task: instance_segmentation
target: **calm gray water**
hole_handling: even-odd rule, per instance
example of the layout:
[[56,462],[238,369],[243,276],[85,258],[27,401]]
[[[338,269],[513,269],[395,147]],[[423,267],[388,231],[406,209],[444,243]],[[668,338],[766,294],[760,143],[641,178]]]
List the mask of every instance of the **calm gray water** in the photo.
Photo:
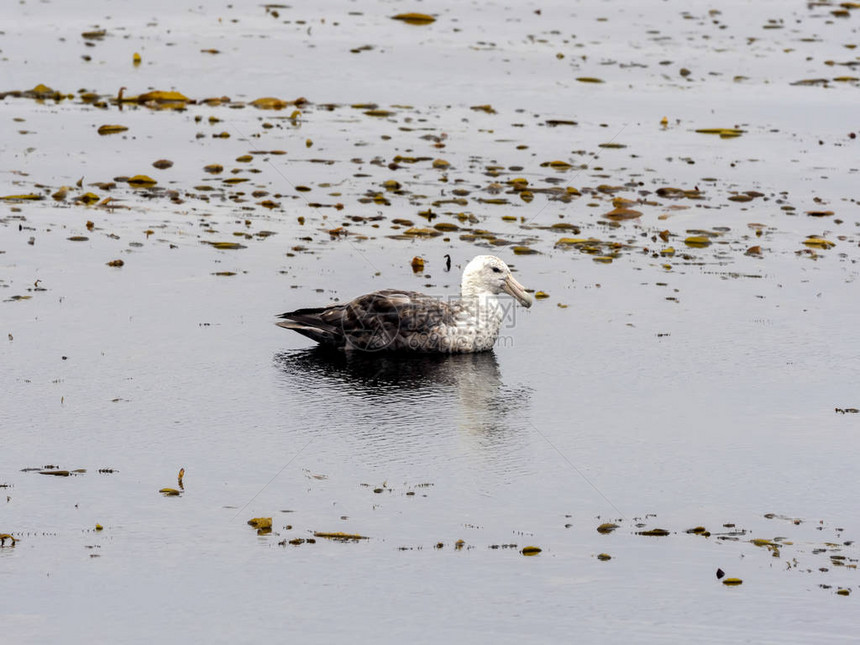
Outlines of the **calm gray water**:
[[[858,631],[857,464],[860,397],[858,156],[857,9],[799,3],[687,3],[646,2],[621,15],[613,2],[504,4],[300,3],[286,9],[241,2],[205,10],[188,3],[57,2],[4,4],[0,93],[46,85],[73,98],[59,101],[8,95],[0,103],[0,197],[32,194],[44,199],[0,202],[0,486],[0,533],[16,537],[0,548],[0,627],[5,642],[179,642],[302,638],[367,642],[850,642]],[[446,298],[457,292],[461,266],[486,251],[509,261],[523,285],[549,295],[529,310],[514,307],[493,353],[456,357],[328,356],[273,323],[277,313],[387,287],[414,288]],[[192,100],[174,110],[110,102],[122,85],[129,96],[174,89]],[[259,97],[309,100],[274,112],[246,105]],[[431,25],[411,26],[388,17],[416,9],[436,15]],[[87,471],[60,478],[25,469],[49,466]],[[132,189],[123,179],[141,173],[158,181],[156,187]],[[271,516],[273,533],[258,536],[248,519]],[[343,532],[368,538],[344,542],[313,536],[314,532]],[[706,127],[743,130],[731,139],[695,132]],[[182,467],[182,495],[161,496]],[[619,222],[606,215],[618,206],[642,213]],[[104,108],[81,100],[80,89],[100,95]],[[117,135],[96,134],[105,123],[129,127]],[[99,197],[94,206],[75,201],[86,191]],[[434,237],[408,233],[444,224]],[[409,265],[416,255],[427,261],[419,275]],[[239,242],[244,248],[218,249],[211,242]],[[610,535],[596,532],[605,521],[619,525]],[[744,584],[722,585],[717,569]],[[705,235],[710,246],[684,242]],[[667,536],[638,535],[660,527]]]

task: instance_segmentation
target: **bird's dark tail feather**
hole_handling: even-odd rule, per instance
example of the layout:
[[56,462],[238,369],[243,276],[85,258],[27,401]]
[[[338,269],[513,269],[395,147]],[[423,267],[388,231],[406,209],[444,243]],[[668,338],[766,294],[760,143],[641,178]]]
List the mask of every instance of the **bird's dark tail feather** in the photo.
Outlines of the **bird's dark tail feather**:
[[330,346],[338,346],[343,344],[343,332],[340,326],[327,322],[323,317],[324,313],[331,312],[331,308],[306,308],[281,314],[277,317],[286,320],[276,323],[280,327],[295,331],[323,345]]

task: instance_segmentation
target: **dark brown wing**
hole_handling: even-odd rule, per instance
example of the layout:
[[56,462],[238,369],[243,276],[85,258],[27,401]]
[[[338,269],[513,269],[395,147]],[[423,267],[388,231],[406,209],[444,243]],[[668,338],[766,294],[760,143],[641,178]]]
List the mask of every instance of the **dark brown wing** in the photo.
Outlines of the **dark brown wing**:
[[458,306],[417,292],[388,289],[366,294],[347,303],[323,308],[303,309],[279,315],[287,321],[278,323],[282,327],[299,332],[323,344],[335,347],[370,351],[401,350],[437,351],[434,338],[438,336],[434,331],[440,325],[454,325]]

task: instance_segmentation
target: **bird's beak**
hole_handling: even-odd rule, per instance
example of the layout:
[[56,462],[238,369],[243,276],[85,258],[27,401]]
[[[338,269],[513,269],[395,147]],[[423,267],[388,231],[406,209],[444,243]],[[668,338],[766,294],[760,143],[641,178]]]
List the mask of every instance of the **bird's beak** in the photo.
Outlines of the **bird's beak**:
[[532,305],[532,298],[525,290],[525,289],[519,282],[509,275],[505,280],[503,290],[514,298],[522,305],[527,308]]

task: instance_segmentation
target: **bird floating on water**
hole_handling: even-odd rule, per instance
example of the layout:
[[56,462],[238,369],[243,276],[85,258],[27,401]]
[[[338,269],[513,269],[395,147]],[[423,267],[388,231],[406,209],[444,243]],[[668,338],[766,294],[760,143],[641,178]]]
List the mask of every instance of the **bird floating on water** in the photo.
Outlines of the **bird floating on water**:
[[349,302],[320,308],[306,308],[281,314],[278,326],[298,332],[325,346],[346,351],[399,351],[433,353],[471,353],[491,350],[498,337],[506,311],[497,296],[504,291],[526,307],[531,307],[532,298],[513,276],[509,267],[500,258],[489,255],[481,255],[472,259],[463,270],[460,299],[446,301],[413,291],[386,289],[362,295]]

